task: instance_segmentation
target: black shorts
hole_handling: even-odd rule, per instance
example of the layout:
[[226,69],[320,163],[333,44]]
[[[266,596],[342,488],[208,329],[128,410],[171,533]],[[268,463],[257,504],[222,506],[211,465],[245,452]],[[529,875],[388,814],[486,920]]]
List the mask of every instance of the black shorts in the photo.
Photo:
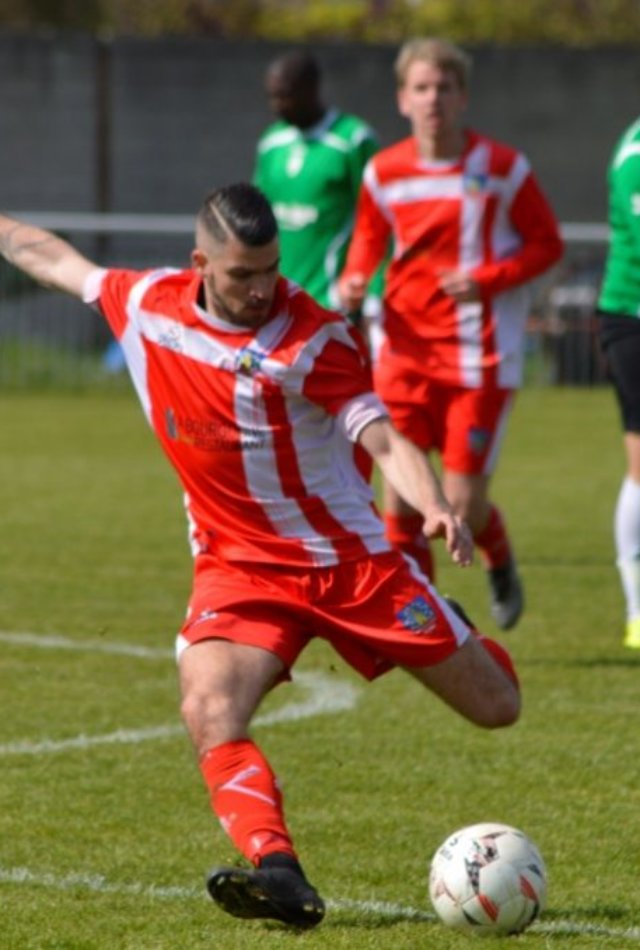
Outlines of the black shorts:
[[600,344],[607,361],[609,373],[613,383],[619,405],[623,427],[626,432],[640,433],[640,318],[606,313],[599,311],[598,316],[598,329]]

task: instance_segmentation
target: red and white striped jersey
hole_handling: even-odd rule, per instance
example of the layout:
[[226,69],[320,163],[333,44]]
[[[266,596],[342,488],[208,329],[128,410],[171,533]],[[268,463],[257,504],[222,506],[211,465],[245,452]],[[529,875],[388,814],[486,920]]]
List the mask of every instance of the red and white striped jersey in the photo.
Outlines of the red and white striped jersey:
[[[416,140],[412,136],[376,154],[367,164],[361,189],[355,229],[344,274],[361,273],[369,277],[384,254],[391,235],[394,243],[393,257],[388,268],[383,327],[391,350],[418,364],[426,374],[444,382],[473,388],[488,385],[515,387],[521,383],[523,336],[530,298],[524,283],[543,272],[562,255],[562,244],[554,215],[522,153],[468,130],[462,157],[454,161],[428,162],[419,157]],[[480,286],[482,302],[459,304],[438,288],[439,273],[446,270],[462,270],[471,274]]]
[[256,331],[238,328],[209,314],[198,305],[199,277],[192,271],[164,270],[145,271],[99,270],[90,275],[83,297],[101,309],[123,349],[132,378],[148,420],[183,484],[194,554],[209,549],[228,561],[257,561],[299,565],[329,565],[389,549],[369,486],[370,461],[356,440],[363,427],[387,412],[372,391],[369,360],[361,337],[341,316],[321,308],[302,290],[280,278],[270,320]]

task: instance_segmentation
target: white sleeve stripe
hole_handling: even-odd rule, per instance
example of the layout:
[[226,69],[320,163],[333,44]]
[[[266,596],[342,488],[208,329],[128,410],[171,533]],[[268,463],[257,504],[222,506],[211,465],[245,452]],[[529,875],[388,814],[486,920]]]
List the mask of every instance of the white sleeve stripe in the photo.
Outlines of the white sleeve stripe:
[[380,418],[388,417],[388,411],[379,398],[373,393],[366,393],[356,397],[345,404],[338,415],[337,420],[349,440],[355,444],[361,431],[370,423]]
[[82,298],[83,302],[89,305],[95,305],[99,300],[101,291],[102,283],[108,271],[103,268],[96,268],[89,273],[85,279],[82,292]]

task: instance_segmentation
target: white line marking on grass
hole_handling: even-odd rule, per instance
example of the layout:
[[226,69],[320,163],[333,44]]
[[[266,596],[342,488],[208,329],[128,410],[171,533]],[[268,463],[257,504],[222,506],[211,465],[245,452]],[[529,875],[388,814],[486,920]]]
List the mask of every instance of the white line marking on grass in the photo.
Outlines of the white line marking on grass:
[[352,911],[357,913],[399,920],[404,919],[425,921],[434,923],[438,919],[434,913],[385,901],[379,901],[375,900],[363,901],[344,899],[333,900],[329,899],[326,903],[328,909],[338,911]]
[[640,941],[640,928],[635,927],[624,929],[613,928],[603,925],[577,922],[566,920],[560,920],[546,923],[541,921],[535,923],[530,927],[531,932],[553,935],[581,935],[603,937],[608,937],[633,941]]
[[117,730],[111,733],[93,736],[82,734],[62,740],[43,739],[37,742],[26,741],[7,743],[0,746],[0,756],[21,755],[36,755],[62,752],[70,750],[85,749],[96,746],[115,744],[136,744],[141,742],[175,737],[184,732],[182,726],[178,725],[155,727],[137,730]]
[[131,644],[103,641],[82,641],[56,635],[41,635],[28,632],[20,632],[0,631],[0,641],[18,646],[26,646],[45,649],[58,649],[82,652],[93,652],[153,659],[171,659],[176,657],[172,650],[152,648]]
[[[336,911],[347,910],[385,918],[415,920],[436,923],[438,919],[435,913],[419,909],[384,901],[362,901],[342,899],[326,901],[327,907]],[[624,929],[611,928],[603,925],[561,920],[546,922],[544,920],[533,923],[528,932],[555,935],[590,935],[640,941],[640,928],[635,927]]]
[[[254,727],[269,726],[324,715],[328,715],[354,708],[361,691],[355,686],[344,681],[337,681],[322,674],[311,672],[296,672],[294,676],[294,684],[303,688],[309,695],[305,700],[289,702],[280,708],[255,718],[253,722]],[[185,733],[183,726],[176,724],[132,730],[121,729],[111,733],[93,736],[82,734],[62,740],[43,739],[37,742],[21,741],[0,745],[0,756],[47,754],[113,744],[136,744],[147,741],[171,738]]]
[[[39,873],[23,867],[11,868],[0,868],[0,884],[25,885],[38,886],[60,891],[79,889],[105,894],[140,897],[161,900],[177,900],[206,899],[206,893],[203,887],[145,885],[139,882],[123,883],[110,882],[103,875],[74,873],[60,877],[50,873]],[[404,905],[383,901],[362,901],[346,899],[327,900],[327,908],[336,912],[349,911],[374,917],[395,920],[413,920],[434,923],[438,920],[434,913]],[[540,921],[531,925],[530,932],[553,935],[585,935],[633,941],[640,941],[640,928],[617,929],[603,925],[562,920],[548,922]]]
[[0,883],[35,885],[61,891],[77,888],[101,893],[122,895],[145,896],[163,900],[170,899],[185,899],[203,897],[203,889],[174,886],[165,887],[138,883],[124,884],[111,883],[101,875],[91,875],[75,873],[59,878],[50,873],[37,873],[23,867],[0,869]]
[[309,692],[309,697],[305,701],[287,703],[280,708],[256,717],[253,721],[253,726],[263,726],[293,721],[350,710],[355,707],[361,693],[360,688],[346,681],[341,681],[316,672],[293,671],[293,683],[299,685]]

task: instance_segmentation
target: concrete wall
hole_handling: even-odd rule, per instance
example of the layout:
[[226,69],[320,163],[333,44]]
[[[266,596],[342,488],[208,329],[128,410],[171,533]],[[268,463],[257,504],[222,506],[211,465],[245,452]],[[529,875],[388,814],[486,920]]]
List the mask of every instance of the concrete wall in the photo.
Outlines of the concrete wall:
[[[213,185],[250,176],[256,137],[270,119],[261,87],[265,66],[285,46],[265,43],[176,38],[156,40],[119,39],[103,44],[89,37],[64,34],[33,37],[0,32],[0,206],[16,210],[43,210],[190,213]],[[470,124],[522,148],[528,154],[562,221],[602,221],[606,212],[605,167],[616,137],[640,109],[640,56],[633,50],[500,49],[487,46],[475,49]],[[396,47],[324,43],[313,46],[325,70],[326,99],[370,120],[385,145],[406,134],[408,128],[396,113],[392,69]]]
[[93,210],[95,198],[95,44],[81,37],[48,38],[0,34],[0,205],[13,208]]

